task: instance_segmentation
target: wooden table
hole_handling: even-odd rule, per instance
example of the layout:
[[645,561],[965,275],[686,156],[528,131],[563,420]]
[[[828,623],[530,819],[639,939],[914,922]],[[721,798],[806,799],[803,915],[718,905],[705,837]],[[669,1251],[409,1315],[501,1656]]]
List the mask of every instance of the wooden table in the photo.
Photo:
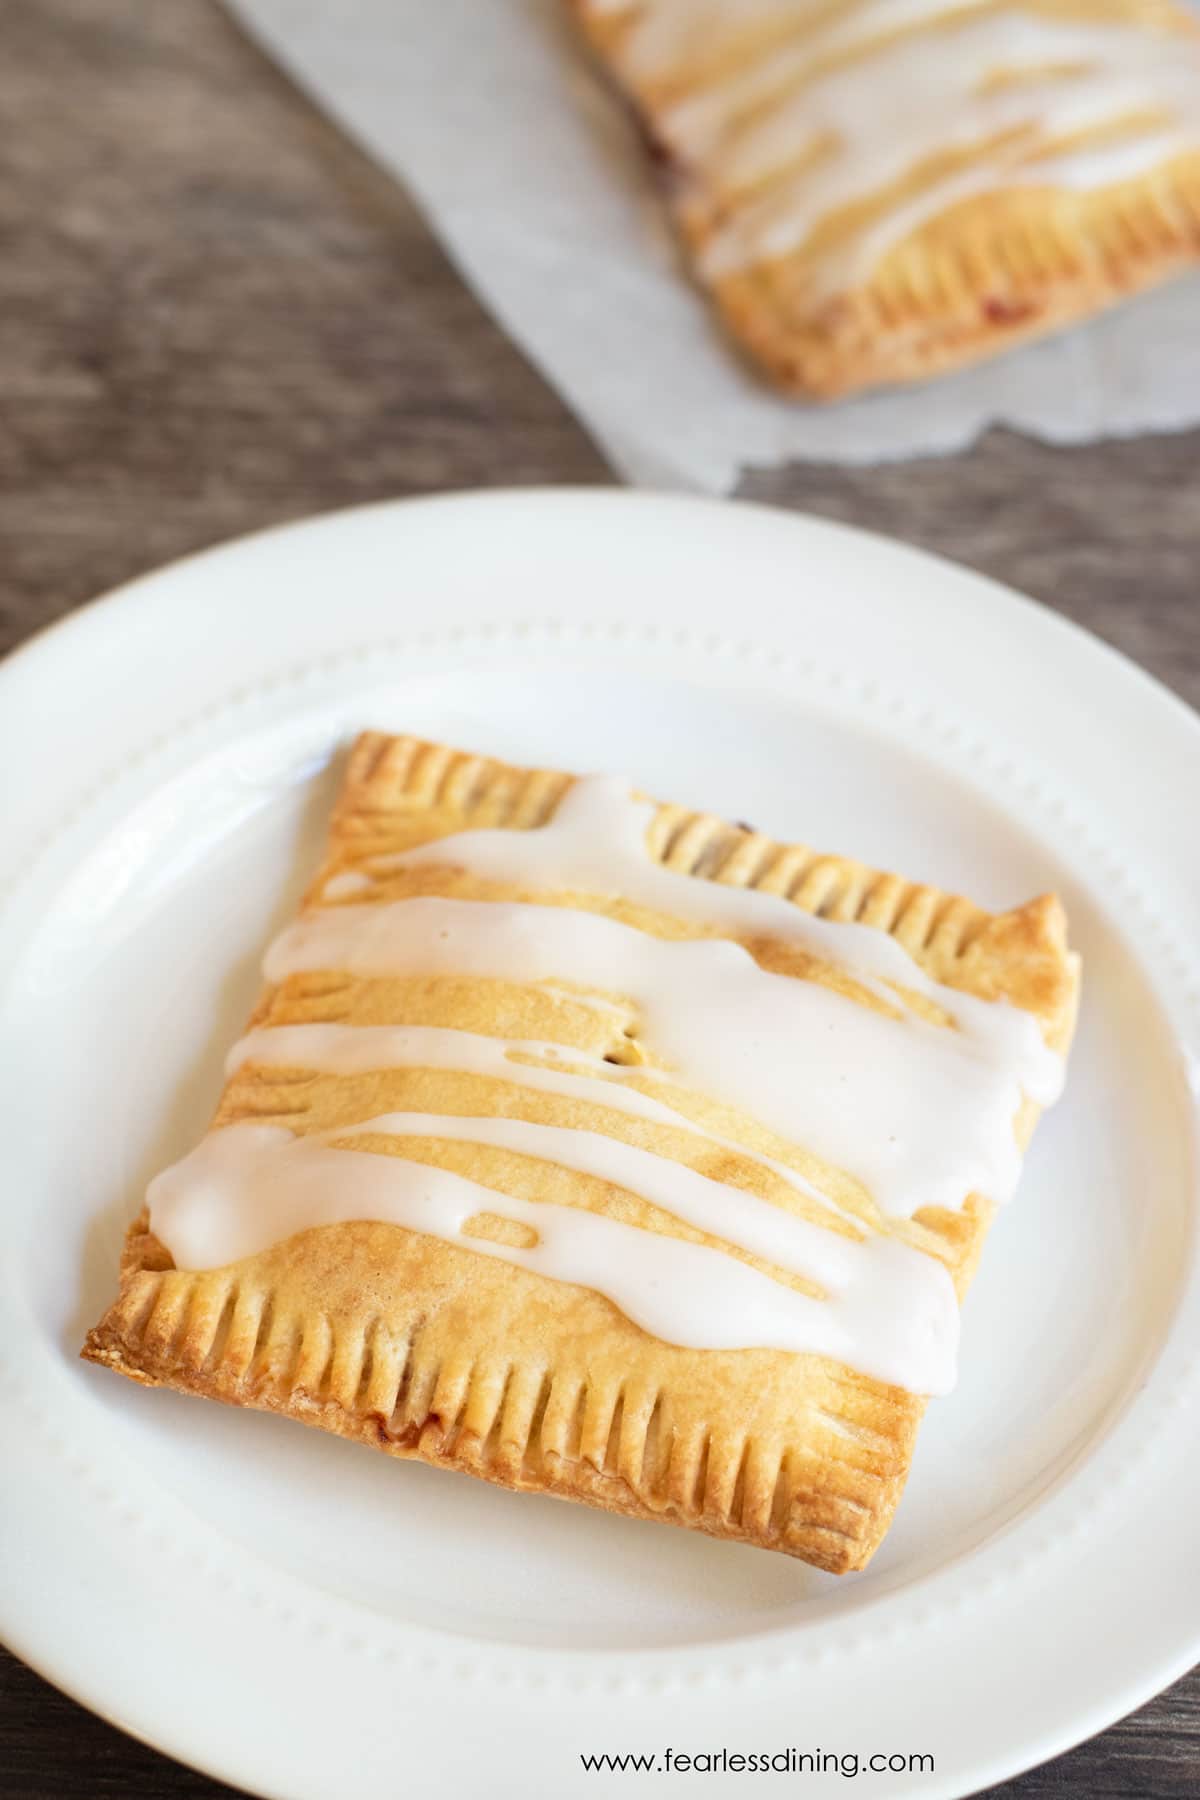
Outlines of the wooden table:
[[[10,0],[0,15],[0,649],[129,576],[204,544],[306,513],[384,496],[484,485],[612,481],[595,447],[461,285],[403,195],[303,102],[208,0]],[[867,525],[937,549],[1014,584],[1090,627],[1200,706],[1200,433],[1059,452],[998,431],[965,456],[862,471],[805,466],[748,481],[747,495]],[[229,1791],[124,1738],[4,1656],[0,1662],[0,1794],[5,1800],[210,1795]],[[1183,1800],[1200,1792],[1200,1670],[1140,1712],[1057,1762],[994,1790],[994,1795]]]

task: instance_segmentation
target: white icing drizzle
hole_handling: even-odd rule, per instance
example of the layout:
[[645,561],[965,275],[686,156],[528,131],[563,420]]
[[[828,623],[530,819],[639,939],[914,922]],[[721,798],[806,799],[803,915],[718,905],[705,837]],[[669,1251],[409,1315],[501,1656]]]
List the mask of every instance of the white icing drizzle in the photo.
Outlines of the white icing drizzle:
[[324,885],[322,896],[323,900],[335,900],[368,891],[372,884],[368,875],[362,871],[346,870],[335,875]]
[[[705,248],[705,268],[714,278],[804,246],[823,220],[885,191],[940,153],[975,153],[978,162],[927,182],[918,194],[847,230],[817,255],[814,289],[835,292],[864,277],[890,247],[953,204],[977,193],[1033,186],[1086,190],[1137,177],[1200,145],[1200,51],[1191,35],[1130,21],[1097,23],[978,0],[864,0],[832,10],[810,0],[769,0],[733,11],[710,0],[657,0],[634,11],[614,54],[634,86],[668,82],[710,45],[712,67],[720,67],[721,46],[747,45],[761,29],[756,52],[731,56],[729,70],[663,110],[655,126],[702,192],[721,196],[724,221]],[[1072,145],[1067,140],[1089,132],[1097,138]]]
[[276,940],[266,967],[269,980],[304,971],[341,970],[360,977],[458,975],[523,984],[551,979],[569,966],[581,980],[636,999],[646,1037],[682,1084],[724,1099],[862,1182],[884,1212],[906,1218],[923,1205],[958,1207],[970,1191],[1003,1201],[1014,1188],[1021,1164],[1012,1126],[1022,1088],[1015,1070],[984,1061],[965,1034],[940,1029],[910,1015],[898,1020],[868,1010],[825,987],[766,973],[745,950],[725,939],[660,940],[601,915],[530,905],[416,898],[308,915]]
[[907,1218],[922,1206],[959,1207],[972,1191],[999,1202],[1012,1194],[1021,1166],[1012,1124],[1024,1092],[1047,1105],[1061,1088],[1062,1060],[1047,1048],[1033,1017],[1003,1002],[987,1003],[931,981],[893,938],[873,928],[813,918],[782,898],[677,874],[649,861],[644,838],[649,808],[631,800],[627,787],[599,778],[576,783],[542,830],[467,832],[423,847],[402,861],[451,864],[528,891],[556,885],[581,895],[619,893],[631,901],[730,931],[791,941],[810,955],[843,968],[899,1005],[893,983],[926,996],[954,1019],[954,1029],[937,1026],[908,1010],[887,1016],[821,984],[765,971],[743,947],[724,938],[666,940],[598,914],[561,907],[424,897],[311,911],[272,944],[263,967],[271,982],[302,971],[337,969],[362,977],[456,975],[526,984],[571,977],[583,987],[628,998],[641,1014],[645,1041],[681,1083],[732,1105],[860,1181],[884,1213]]
[[[953,1382],[958,1316],[950,1277],[935,1261],[884,1237],[853,1243],[740,1193],[736,1222],[742,1232],[822,1271],[825,1298],[815,1300],[714,1248],[651,1232],[587,1210],[506,1195],[444,1169],[386,1154],[330,1146],[356,1133],[429,1133],[431,1127],[493,1143],[512,1136],[518,1121],[449,1119],[393,1114],[325,1135],[294,1138],[282,1127],[242,1122],[209,1134],[189,1156],[153,1181],[148,1196],[155,1229],[183,1266],[209,1266],[253,1254],[299,1230],[364,1219],[392,1223],[604,1295],[638,1326],[670,1343],[701,1349],[775,1349],[829,1356],[917,1393],[945,1393]],[[519,1147],[538,1142],[557,1158],[557,1137],[590,1141],[567,1146],[572,1162],[629,1170],[615,1149],[638,1161],[637,1179],[670,1194],[672,1211],[732,1220],[731,1190],[682,1169],[668,1183],[648,1166],[664,1161],[588,1133],[560,1132],[525,1125]],[[465,1234],[464,1226],[485,1212],[536,1232],[536,1242],[525,1249]],[[760,1224],[758,1208],[775,1219]]]
[[[1057,1093],[1062,1069],[1032,1017],[1004,1003],[986,1003],[933,982],[886,932],[810,917],[783,898],[668,871],[646,853],[651,809],[620,782],[597,777],[574,784],[545,828],[462,832],[326,884],[326,897],[358,893],[392,868],[443,864],[533,896],[612,897],[745,939],[780,941],[841,969],[889,1006],[884,1013],[816,981],[768,971],[728,936],[668,940],[576,906],[424,897],[313,908],[274,941],[263,964],[269,981],[316,969],[369,978],[463,976],[542,988],[638,1018],[649,1051],[667,1067],[617,1067],[571,1047],[427,1026],[292,1025],[254,1031],[230,1052],[229,1072],[249,1064],[351,1073],[397,1068],[453,1069],[587,1102],[684,1131],[769,1169],[800,1195],[830,1204],[798,1171],[705,1128],[669,1104],[673,1084],[715,1098],[860,1181],[882,1211],[906,1218],[923,1205],[959,1206],[970,1191],[1006,1198],[1020,1169],[1013,1123],[1023,1092],[1047,1104]],[[698,1348],[772,1348],[820,1353],[917,1393],[943,1392],[952,1384],[958,1309],[943,1265],[888,1236],[831,1229],[663,1155],[600,1133],[508,1117],[400,1112],[297,1138],[281,1127],[244,1123],[219,1130],[150,1186],[151,1223],[181,1267],[229,1264],[307,1228],[364,1218],[391,1222],[603,1294],[640,1326],[671,1342]],[[532,1201],[397,1154],[346,1146],[364,1135],[478,1143],[589,1175],[642,1199],[718,1241],[701,1246],[578,1207]],[[530,1229],[537,1238],[526,1250],[465,1234],[467,1221],[485,1211]],[[810,1282],[824,1294],[815,1299],[739,1260],[733,1248]],[[904,994],[931,1000],[951,1022],[938,1026],[912,1010]],[[630,1083],[651,1079],[653,1096]]]
[[[485,829],[453,834],[410,851],[374,859],[371,868],[376,874],[425,865],[462,868],[477,877],[528,891],[563,889],[581,896],[621,899],[740,939],[768,936],[849,973],[863,986],[893,1007],[903,1004],[897,989],[921,995],[946,1013],[984,1056],[1012,1058],[1028,1091],[1046,1105],[1058,1096],[1062,1080],[1062,1060],[1046,1047],[1034,1018],[1004,1002],[987,1002],[932,980],[893,936],[873,926],[825,919],[807,912],[781,895],[704,879],[668,868],[647,855],[647,835],[656,809],[635,796],[625,778],[599,775],[578,779],[561,798],[550,825],[537,830]],[[263,971],[271,976],[274,945],[268,952]]]
[[[427,1068],[469,1073],[503,1080],[515,1087],[586,1101],[632,1116],[666,1124],[738,1155],[773,1172],[799,1194],[844,1217],[843,1211],[797,1170],[704,1127],[669,1105],[670,1081],[656,1072],[616,1066],[582,1051],[535,1040],[501,1040],[458,1029],[415,1026],[358,1026],[311,1024],[260,1029],[238,1041],[225,1059],[228,1076],[248,1063],[347,1074],[402,1068]],[[657,1099],[626,1083],[646,1072],[654,1076],[668,1098]]]

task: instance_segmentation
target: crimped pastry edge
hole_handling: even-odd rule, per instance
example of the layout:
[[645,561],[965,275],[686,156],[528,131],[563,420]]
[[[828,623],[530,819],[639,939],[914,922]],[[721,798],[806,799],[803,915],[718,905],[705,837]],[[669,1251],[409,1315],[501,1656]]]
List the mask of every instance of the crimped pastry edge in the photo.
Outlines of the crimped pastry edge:
[[[197,1273],[139,1267],[139,1259],[168,1260],[143,1215],[129,1228],[130,1263],[119,1298],[88,1336],[81,1356],[137,1382],[290,1418],[406,1460],[417,1460],[516,1491],[580,1501],[609,1512],[700,1530],[710,1536],[781,1551],[837,1575],[865,1566],[886,1532],[903,1491],[924,1401],[873,1382],[862,1396],[863,1440],[829,1430],[819,1456],[810,1443],[801,1458],[753,1439],[705,1432],[688,1419],[664,1456],[649,1458],[645,1440],[627,1432],[628,1399],[619,1386],[603,1395],[596,1450],[571,1454],[543,1440],[559,1371],[513,1367],[490,1427],[482,1432],[464,1428],[475,1398],[468,1386],[451,1415],[437,1405],[439,1370],[424,1366],[420,1341],[381,1349],[382,1322],[372,1316],[336,1321],[290,1307],[287,1282],[257,1285],[228,1270]],[[576,1432],[589,1398],[570,1371],[563,1371]],[[244,1335],[237,1321],[239,1310],[254,1322]]]

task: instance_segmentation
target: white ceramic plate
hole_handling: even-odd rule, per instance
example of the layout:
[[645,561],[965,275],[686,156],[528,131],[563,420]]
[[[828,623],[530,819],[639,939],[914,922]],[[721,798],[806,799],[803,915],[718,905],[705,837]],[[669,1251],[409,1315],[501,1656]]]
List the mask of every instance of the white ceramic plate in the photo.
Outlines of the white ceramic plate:
[[[935,1766],[860,1775],[863,1793],[956,1797],[1057,1752],[1139,1703],[1200,1655],[1200,1288],[1195,1261],[1200,852],[1193,823],[1199,721],[1130,665],[1043,610],[947,564],[827,524],[743,507],[622,494],[493,494],[377,507],[273,532],[164,570],[36,640],[0,672],[0,740],[10,884],[0,943],[5,989],[5,1251],[0,1269],[0,1627],[20,1654],[88,1704],[175,1754],[268,1796],[496,1795],[763,1791],[757,1773],[589,1774],[584,1753],[825,1755],[804,1793],[844,1793],[849,1757],[932,1758]],[[521,759],[630,772],[644,788],[1006,904],[1053,885],[1064,894],[1088,975],[1068,1096],[1040,1127],[1018,1199],[998,1224],[967,1307],[960,1387],[931,1409],[896,1527],[867,1575],[835,1582],[788,1560],[384,1460],[281,1421],[137,1389],[74,1359],[84,1331],[111,1295],[121,1234],[147,1176],[202,1130],[219,1085],[220,1057],[252,1001],[259,947],[290,908],[317,851],[341,742],[363,724],[411,730]]]

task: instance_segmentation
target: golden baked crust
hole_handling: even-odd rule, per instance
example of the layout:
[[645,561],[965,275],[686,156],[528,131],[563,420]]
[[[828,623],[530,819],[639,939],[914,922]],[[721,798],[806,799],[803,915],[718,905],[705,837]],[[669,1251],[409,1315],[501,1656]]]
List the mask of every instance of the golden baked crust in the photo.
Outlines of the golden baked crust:
[[[886,1532],[907,1474],[924,1400],[817,1355],[685,1349],[645,1333],[601,1295],[391,1224],[363,1222],[310,1229],[227,1268],[178,1270],[143,1214],[129,1230],[118,1298],[88,1337],[82,1355],[140,1381],[280,1413],[400,1455],[470,1472],[513,1488],[553,1494],[787,1551],[833,1572],[861,1568]],[[1048,896],[1001,915],[849,860],[776,844],[754,831],[671,806],[658,806],[647,838],[651,856],[682,874],[783,894],[814,915],[865,922],[893,935],[934,979],[984,998],[1005,997],[1036,1015],[1050,1044],[1065,1053],[1073,1025],[1078,977],[1058,900]],[[427,894],[511,900],[516,892],[436,864],[386,870],[377,860],[470,827],[534,828],[550,819],[572,778],[369,732],[353,748],[331,828],[327,858],[307,897],[312,904],[336,877],[373,865],[375,899]],[[567,991],[448,977],[362,980],[332,971],[290,976],[262,995],[252,1026],[322,1023],[441,1025],[552,1042],[631,1064],[651,1059],[623,1015],[578,1005]],[[246,1063],[229,1079],[213,1124],[268,1120],[307,1134],[394,1111],[494,1113],[612,1132],[614,1115],[593,1104],[448,1069],[406,1068],[338,1075]],[[848,1180],[836,1196],[866,1221],[942,1258],[961,1296],[974,1269],[993,1207],[974,1197],[958,1212],[923,1210],[911,1221],[883,1219]],[[549,1162],[526,1161],[511,1191],[615,1213],[638,1223],[655,1211],[635,1197]],[[699,936],[703,929],[614,900],[539,893],[540,903],[581,905],[665,936]],[[404,1156],[473,1174],[509,1153],[472,1143],[406,1139]],[[797,1150],[752,1121],[738,1119],[738,1140],[803,1168]],[[655,1127],[659,1152],[705,1167],[695,1134]],[[757,941],[750,947],[764,966],[785,966],[787,947]],[[762,1165],[748,1164],[742,1178],[771,1197]],[[1024,1142],[1037,1114],[1027,1101],[1017,1124]],[[653,1228],[685,1235],[689,1228],[658,1214]],[[688,1096],[698,1121],[709,1103]],[[837,969],[817,976],[844,986]]]
[[[734,335],[780,388],[797,395],[826,400],[874,385],[914,381],[978,360],[1083,318],[1197,263],[1200,239],[1200,25],[1172,0],[932,0],[924,10],[882,0],[756,0],[749,8],[720,0],[569,0],[603,63],[631,100],[668,178],[671,205],[700,277]],[[865,112],[887,100],[887,56],[912,43],[923,53],[959,54],[967,85],[959,114],[946,96],[946,139],[936,152],[914,141],[912,159],[865,171],[851,202],[820,210],[779,249],[747,230],[736,257],[721,253],[741,221],[755,217],[845,150],[845,141],[805,104],[830,72],[859,80]],[[1116,71],[1127,39],[1131,92],[1104,106],[1105,71],[1091,62],[1087,37],[1073,55],[1064,34],[1096,28],[1114,34]],[[1018,78],[1029,84],[1030,113],[1021,131],[1006,120],[963,132],[976,98]],[[770,172],[739,183],[729,173],[746,136],[789,106]],[[697,137],[685,108],[719,101],[724,82],[732,99],[719,132]],[[1001,22],[1021,29],[1008,60],[994,38],[976,47],[973,67],[967,38]],[[852,48],[823,49],[823,32],[864,20]],[[1145,46],[1160,47],[1173,65],[1139,71],[1136,58]],[[1054,105],[1087,105],[1089,82],[1099,105],[1086,124]],[[761,81],[751,103],[736,98],[749,73]],[[1029,28],[1048,34],[1043,53]]]

